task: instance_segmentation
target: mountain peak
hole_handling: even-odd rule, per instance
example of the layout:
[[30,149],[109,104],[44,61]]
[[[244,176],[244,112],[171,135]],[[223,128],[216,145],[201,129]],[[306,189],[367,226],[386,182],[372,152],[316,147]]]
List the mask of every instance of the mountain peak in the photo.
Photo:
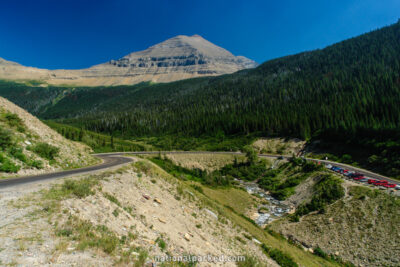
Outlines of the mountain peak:
[[4,66],[0,71],[0,78],[13,79],[20,79],[41,80],[51,84],[67,84],[91,86],[104,85],[110,85],[133,84],[145,81],[162,82],[168,82],[197,77],[208,76],[214,76],[232,73],[243,69],[256,67],[257,63],[249,59],[242,56],[235,56],[227,50],[212,43],[197,34],[191,36],[183,35],[176,36],[154,45],[144,50],[131,53],[119,59],[100,64],[87,69],[79,70],[46,70],[26,67],[6,61],[0,59],[0,65]]

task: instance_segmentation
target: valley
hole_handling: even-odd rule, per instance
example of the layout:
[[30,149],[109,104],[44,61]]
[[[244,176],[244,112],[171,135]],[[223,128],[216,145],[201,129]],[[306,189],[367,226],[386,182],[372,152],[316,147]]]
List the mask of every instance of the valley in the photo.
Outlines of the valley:
[[[363,13],[362,19],[347,20],[363,5],[338,3],[329,8],[326,2],[292,9],[281,6],[286,14],[267,16],[279,3],[248,3],[239,6],[236,2],[152,4],[150,9],[140,9],[148,2],[123,1],[90,3],[70,3],[59,10],[62,1],[45,6],[41,3],[18,5],[23,12],[10,17],[13,6],[6,3],[0,12],[0,33],[4,39],[0,46],[0,57],[0,266],[75,266],[192,267],[197,266],[280,267],[361,267],[400,266],[400,20],[386,24],[368,24],[370,11]],[[230,51],[203,38],[196,31],[214,42],[227,47]],[[68,12],[68,20],[59,21],[63,12]],[[314,22],[315,12],[326,18]],[[260,62],[241,56],[242,52]]]

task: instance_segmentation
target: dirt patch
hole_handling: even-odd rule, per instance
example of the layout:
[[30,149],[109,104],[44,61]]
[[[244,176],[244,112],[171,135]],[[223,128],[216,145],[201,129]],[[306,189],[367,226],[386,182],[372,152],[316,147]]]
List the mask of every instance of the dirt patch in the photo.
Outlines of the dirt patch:
[[238,155],[216,154],[167,154],[166,157],[171,160],[172,160],[174,164],[190,169],[199,169],[203,170],[212,171],[219,169],[226,165],[234,162],[235,158],[237,158],[239,162],[243,161],[245,159],[244,156]]
[[304,148],[306,141],[298,139],[293,139],[273,138],[262,138],[264,139],[259,139],[255,141],[252,145],[258,152],[263,153],[269,154],[292,155],[298,155]]

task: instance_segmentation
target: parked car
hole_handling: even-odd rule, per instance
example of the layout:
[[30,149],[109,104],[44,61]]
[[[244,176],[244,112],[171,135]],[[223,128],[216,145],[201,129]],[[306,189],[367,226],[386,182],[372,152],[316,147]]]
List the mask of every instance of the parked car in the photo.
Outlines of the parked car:
[[369,179],[368,182],[370,184],[375,184],[373,183],[377,182],[381,180],[372,179]]
[[384,186],[388,184],[388,182],[383,180],[379,181],[378,181],[372,184],[376,185],[374,186]]
[[368,182],[369,179],[368,178],[364,178],[358,181],[363,182],[365,182],[363,183]]
[[387,183],[387,184],[382,185],[387,188],[395,188],[396,184]]
[[350,177],[355,173],[352,171],[350,171],[344,174],[344,175],[348,177]]
[[326,168],[331,169],[333,166],[330,164],[329,164],[325,166]]

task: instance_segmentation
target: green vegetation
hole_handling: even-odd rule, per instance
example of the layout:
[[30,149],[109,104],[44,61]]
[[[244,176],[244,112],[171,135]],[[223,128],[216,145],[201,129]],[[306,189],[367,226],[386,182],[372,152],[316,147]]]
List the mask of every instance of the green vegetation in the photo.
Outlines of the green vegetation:
[[15,173],[19,171],[20,170],[20,166],[19,166],[14,163],[9,159],[4,156],[4,155],[0,153],[0,171],[10,173]]
[[121,204],[118,199],[114,196],[108,193],[105,193],[103,194],[105,198],[106,198],[110,201],[121,207]]
[[314,191],[313,196],[310,202],[305,204],[300,205],[297,209],[294,215],[297,221],[298,216],[302,216],[311,212],[315,211],[324,212],[326,205],[330,204],[344,196],[344,188],[341,186],[342,180],[330,174],[324,174],[320,179],[314,186]]
[[272,248],[269,247],[264,244],[262,244],[262,248],[266,254],[272,258],[274,260],[282,267],[298,267],[298,264],[294,261],[292,257],[287,254],[283,252],[278,249]]
[[[246,191],[231,187],[209,186],[196,183],[192,181],[178,180],[180,181],[172,181],[173,176],[169,174],[156,164],[150,164],[148,160],[144,159],[133,164],[135,171],[145,172],[147,175],[161,177],[169,181],[180,184],[176,190],[182,194],[186,191],[190,191],[194,193],[202,207],[205,207],[215,212],[218,216],[218,221],[223,224],[227,224],[227,219],[244,229],[244,231],[249,233],[249,238],[253,237],[272,248],[278,249],[284,253],[290,255],[299,265],[306,266],[337,266],[337,263],[332,263],[309,253],[298,247],[290,243],[281,237],[277,237],[262,229],[252,220],[242,214],[250,207],[253,207],[257,200],[250,195]],[[193,192],[194,184],[202,193]],[[198,216],[195,212],[191,215],[194,217]]]
[[158,237],[156,240],[156,242],[162,251],[163,251],[165,250],[167,246],[166,243],[162,238]]
[[62,124],[52,121],[44,121],[47,125],[55,130],[60,134],[66,138],[70,140],[82,142],[92,148],[95,152],[100,153],[118,151],[144,151],[153,150],[152,146],[139,142],[124,140],[105,134],[96,133],[76,127],[68,125]]
[[77,219],[79,218],[70,217],[63,227],[63,228],[56,230],[57,235],[62,236],[70,237],[78,242],[77,249],[83,250],[88,247],[93,248],[98,248],[109,254],[113,252],[117,247],[120,242],[117,236],[104,225],[94,226],[88,221],[84,221]]
[[[308,140],[322,140],[319,147],[325,149],[345,161],[351,161],[394,177],[400,177],[400,112],[399,101],[400,45],[397,39],[400,33],[400,22],[390,26],[329,46],[324,49],[306,52],[269,61],[256,68],[218,77],[192,79],[164,84],[141,83],[133,86],[68,88],[51,86],[46,88],[0,81],[0,94],[42,118],[55,120],[89,130],[127,139],[141,139],[163,150],[176,149],[241,150],[247,143],[247,135],[299,137]],[[337,150],[344,146],[347,151]],[[121,146],[124,150],[130,146]]]
[[246,255],[244,261],[240,261],[236,263],[238,267],[257,267],[268,266],[266,265],[261,263],[256,257],[252,256]]
[[11,131],[0,126],[0,146],[3,151],[9,147],[13,144],[12,135]]
[[37,144],[30,146],[27,147],[27,149],[32,151],[41,157],[48,160],[54,160],[56,156],[57,156],[59,152],[59,148],[56,147],[46,143],[37,143]]
[[39,169],[43,168],[43,162],[39,160],[35,160],[27,157],[22,146],[19,144],[21,140],[20,139],[18,132],[25,133],[26,129],[21,119],[15,114],[8,112],[0,111],[0,168],[0,172],[14,173],[18,172],[22,167],[14,161],[20,161],[23,165]]
[[89,195],[93,195],[95,192],[91,188],[99,183],[99,182],[96,178],[92,177],[87,178],[78,180],[65,180],[63,184],[52,187],[45,195],[46,198],[56,200],[63,199],[68,197],[75,196],[79,198],[83,198]]
[[[296,186],[309,177],[323,171],[323,166],[294,157],[287,163],[282,164],[276,169],[269,168],[269,164],[264,160],[260,160],[252,149],[248,147],[246,149],[246,156],[247,160],[244,162],[239,162],[235,159],[232,164],[228,164],[220,169],[209,172],[198,169],[189,169],[176,165],[169,158],[158,156],[149,159],[175,177],[182,180],[199,182],[205,185],[212,186],[219,186],[226,187],[234,184],[234,180],[238,179],[246,181],[257,181],[261,188],[269,191],[276,198],[280,200],[284,200],[295,192]],[[198,192],[203,192],[203,189],[197,185],[192,185]]]

